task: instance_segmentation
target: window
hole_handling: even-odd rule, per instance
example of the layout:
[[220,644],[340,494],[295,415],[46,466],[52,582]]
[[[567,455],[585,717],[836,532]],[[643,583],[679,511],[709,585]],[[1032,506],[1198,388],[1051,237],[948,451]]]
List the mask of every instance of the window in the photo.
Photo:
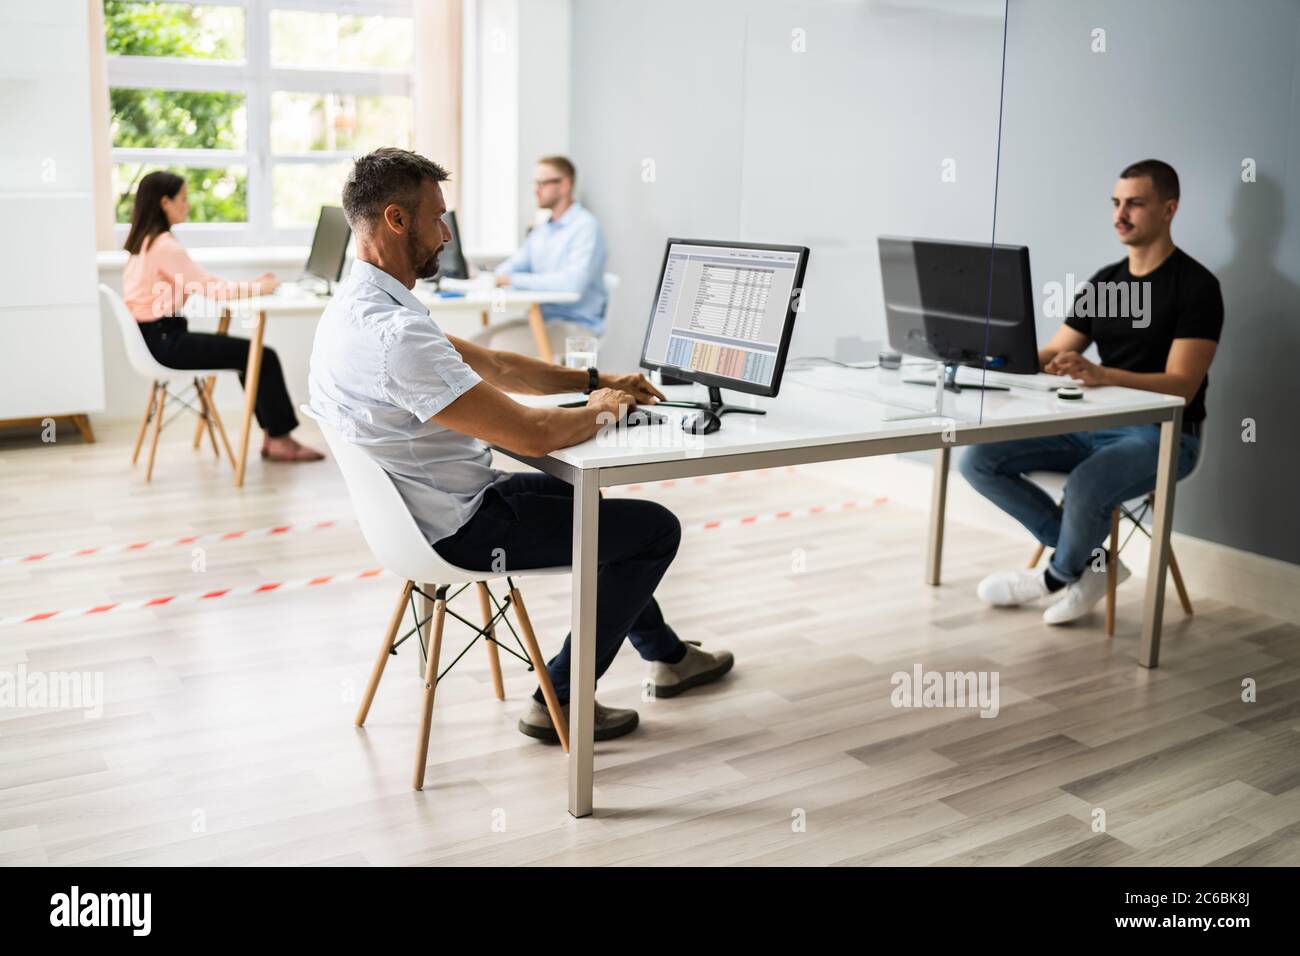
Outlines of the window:
[[413,37],[412,0],[169,0],[103,0],[106,27],[115,205],[119,232],[126,232],[138,178],[157,168],[171,169],[186,176],[191,209],[185,240],[197,245],[307,243],[321,204],[336,204],[352,157],[384,144],[412,148],[414,120],[412,100]]

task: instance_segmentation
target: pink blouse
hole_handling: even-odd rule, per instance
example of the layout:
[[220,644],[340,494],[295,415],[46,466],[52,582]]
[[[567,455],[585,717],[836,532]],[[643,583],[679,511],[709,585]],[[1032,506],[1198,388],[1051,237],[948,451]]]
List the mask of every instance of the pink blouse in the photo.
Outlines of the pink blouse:
[[140,254],[130,255],[123,270],[123,291],[125,304],[137,322],[148,322],[177,314],[188,298],[197,293],[213,301],[249,294],[248,284],[220,279],[197,265],[172,233],[168,230],[145,243]]

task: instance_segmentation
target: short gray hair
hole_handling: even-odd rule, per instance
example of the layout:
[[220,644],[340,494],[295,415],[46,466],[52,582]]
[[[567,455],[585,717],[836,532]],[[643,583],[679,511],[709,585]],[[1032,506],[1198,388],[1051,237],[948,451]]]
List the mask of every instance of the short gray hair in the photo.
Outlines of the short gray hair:
[[365,234],[382,215],[384,208],[394,203],[413,211],[418,204],[420,186],[426,181],[442,183],[451,177],[443,167],[414,152],[393,147],[384,147],[358,158],[355,162],[342,191],[342,203],[346,218],[354,231]]

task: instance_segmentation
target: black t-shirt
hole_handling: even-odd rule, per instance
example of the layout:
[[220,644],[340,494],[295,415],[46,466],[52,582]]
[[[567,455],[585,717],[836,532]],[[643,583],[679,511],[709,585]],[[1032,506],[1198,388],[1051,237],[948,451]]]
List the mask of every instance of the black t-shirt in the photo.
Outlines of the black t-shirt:
[[[1144,276],[1134,277],[1126,259],[1100,269],[1073,301],[1065,323],[1096,342],[1102,365],[1142,373],[1164,372],[1173,340],[1186,337],[1219,341],[1224,318],[1224,305],[1218,281],[1210,271],[1178,248],[1156,269]],[[1206,417],[1205,402],[1209,375],[1184,411],[1184,424],[1200,422]]]

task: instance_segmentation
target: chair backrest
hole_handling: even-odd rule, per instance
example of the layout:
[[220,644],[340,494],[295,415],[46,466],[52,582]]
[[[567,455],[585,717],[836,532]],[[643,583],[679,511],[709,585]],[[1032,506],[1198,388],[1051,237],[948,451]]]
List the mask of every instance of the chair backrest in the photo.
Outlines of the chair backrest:
[[390,571],[405,579],[421,583],[457,583],[482,579],[482,575],[456,568],[442,560],[423,535],[388,473],[359,446],[347,440],[337,428],[325,422],[305,404],[300,409],[305,416],[317,422],[341,471],[364,538],[376,558]]
[[135,371],[146,378],[155,379],[166,378],[175,374],[174,370],[167,369],[157,361],[147,347],[139,324],[129,312],[122,297],[110,287],[101,283],[99,287],[100,296],[115,319],[122,337],[124,347],[129,361]]
[[613,312],[611,308],[615,292],[621,283],[621,279],[618,275],[607,272],[603,274],[603,282],[606,299],[604,314],[604,318],[608,320]]

